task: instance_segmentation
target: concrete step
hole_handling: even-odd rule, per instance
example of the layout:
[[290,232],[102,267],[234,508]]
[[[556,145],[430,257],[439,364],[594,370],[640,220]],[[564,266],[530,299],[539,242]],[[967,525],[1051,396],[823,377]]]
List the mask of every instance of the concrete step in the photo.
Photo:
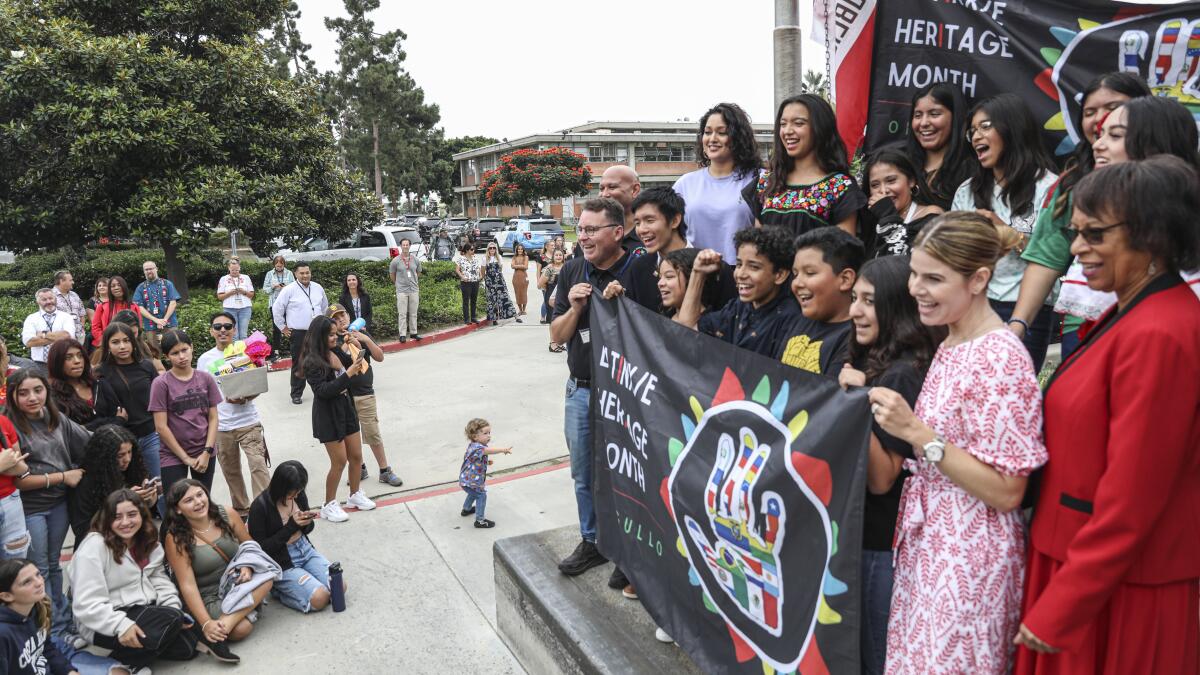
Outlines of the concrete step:
[[578,527],[570,526],[499,540],[493,547],[497,624],[502,638],[531,675],[566,673],[627,675],[632,674],[701,673],[678,646],[659,643],[654,636],[656,625],[638,601],[628,599],[606,585],[613,568],[611,564],[602,565],[574,578],[560,574],[556,564],[579,544]]

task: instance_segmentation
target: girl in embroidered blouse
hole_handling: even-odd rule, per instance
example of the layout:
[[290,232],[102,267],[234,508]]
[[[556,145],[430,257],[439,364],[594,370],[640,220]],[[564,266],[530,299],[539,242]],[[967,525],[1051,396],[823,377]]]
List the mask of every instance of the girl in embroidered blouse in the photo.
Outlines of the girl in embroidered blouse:
[[754,214],[758,226],[778,225],[788,228],[794,236],[819,227],[835,225],[853,235],[858,235],[858,210],[866,205],[866,198],[852,177],[845,147],[838,134],[833,110],[825,100],[813,94],[803,94],[786,99],[779,107],[775,118],[774,142],[769,171],[762,172],[757,181],[748,184],[742,195]]

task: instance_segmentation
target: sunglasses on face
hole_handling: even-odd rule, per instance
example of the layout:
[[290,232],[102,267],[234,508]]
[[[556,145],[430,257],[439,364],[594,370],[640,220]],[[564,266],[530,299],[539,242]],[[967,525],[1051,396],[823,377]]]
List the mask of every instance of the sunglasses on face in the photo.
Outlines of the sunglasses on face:
[[217,323],[211,325],[211,329],[219,331],[228,331],[234,328],[234,323]]
[[1125,223],[1118,223],[1110,226],[1100,227],[1076,228],[1072,226],[1068,226],[1064,228],[1065,233],[1069,241],[1073,243],[1077,237],[1082,236],[1085,242],[1090,245],[1099,245],[1103,243],[1107,231],[1123,226]]

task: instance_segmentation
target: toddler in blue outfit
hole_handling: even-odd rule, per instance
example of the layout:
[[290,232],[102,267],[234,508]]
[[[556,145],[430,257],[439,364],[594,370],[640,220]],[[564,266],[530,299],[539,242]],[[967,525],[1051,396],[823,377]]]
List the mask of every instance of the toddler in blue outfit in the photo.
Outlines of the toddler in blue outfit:
[[486,456],[499,453],[511,454],[512,448],[498,448],[488,447],[491,437],[490,424],[482,418],[471,419],[464,430],[469,442],[460,471],[459,485],[467,494],[460,516],[464,517],[475,514],[474,528],[493,528],[496,523],[485,518],[485,512],[487,496],[485,487],[487,467],[491,462]]

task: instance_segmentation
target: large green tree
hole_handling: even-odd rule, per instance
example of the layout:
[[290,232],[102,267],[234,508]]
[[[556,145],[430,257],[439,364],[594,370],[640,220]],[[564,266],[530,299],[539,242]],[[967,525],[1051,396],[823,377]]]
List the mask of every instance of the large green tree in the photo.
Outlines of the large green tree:
[[334,86],[342,104],[338,128],[342,147],[349,164],[371,176],[376,197],[381,200],[386,196],[396,206],[403,196],[422,195],[430,191],[429,170],[436,141],[440,133],[434,129],[441,116],[437,106],[425,102],[424,93],[403,66],[406,56],[401,44],[406,36],[400,29],[378,33],[368,14],[380,6],[379,0],[344,0],[347,17],[326,18],[325,25],[337,35],[339,71],[335,75]]
[[442,203],[452,209],[456,195],[453,188],[461,186],[461,175],[453,158],[455,154],[498,143],[497,139],[484,136],[465,136],[447,139],[440,137],[433,153],[433,162],[430,173],[433,190],[437,192]]
[[178,251],[205,244],[214,227],[239,228],[263,251],[277,238],[296,239],[317,234],[336,238],[379,221],[380,208],[342,166],[314,86],[281,78],[256,37],[279,20],[288,3],[283,0],[5,0],[0,3],[0,238],[8,248],[25,249],[80,244],[102,236],[139,237],[159,242],[164,248],[168,273],[186,294],[186,279]]

